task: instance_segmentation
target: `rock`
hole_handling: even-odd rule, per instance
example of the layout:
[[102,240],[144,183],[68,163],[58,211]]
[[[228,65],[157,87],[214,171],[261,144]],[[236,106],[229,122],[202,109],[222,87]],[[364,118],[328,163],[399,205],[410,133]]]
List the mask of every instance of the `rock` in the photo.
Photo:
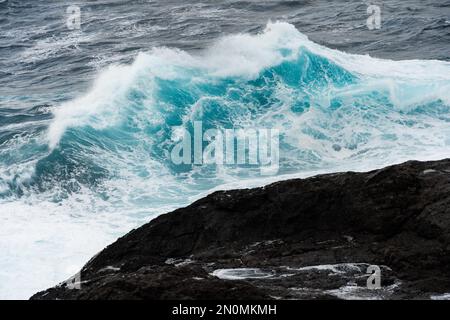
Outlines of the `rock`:
[[[106,248],[85,265],[80,274],[81,290],[71,289],[65,283],[34,295],[31,299],[268,299],[289,298],[298,299],[373,298],[390,299],[425,298],[444,295],[450,291],[450,159],[432,162],[413,161],[365,173],[348,172],[278,182],[262,188],[216,192],[186,207],[158,217],[147,224],[129,233]],[[369,265],[377,265],[380,269],[381,288],[368,289]]]

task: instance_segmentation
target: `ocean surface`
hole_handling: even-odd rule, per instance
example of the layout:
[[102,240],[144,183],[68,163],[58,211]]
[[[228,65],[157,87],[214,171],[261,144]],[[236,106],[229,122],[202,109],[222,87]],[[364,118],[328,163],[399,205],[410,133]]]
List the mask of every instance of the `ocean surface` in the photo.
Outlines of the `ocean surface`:
[[[407,1],[233,1],[115,0],[89,1],[0,0],[0,299],[27,298],[36,292],[59,283],[78,271],[89,258],[120,236],[160,214],[185,205],[217,189],[238,188],[262,185],[277,180],[343,170],[367,170],[412,159],[435,159],[450,157],[450,0]],[[274,128],[279,130],[279,169],[275,175],[265,177],[255,167],[216,165],[174,165],[169,152],[179,142],[181,129],[192,129],[193,121],[201,121],[206,128]],[[369,30],[367,9],[372,3],[380,9],[380,29]],[[74,5],[80,9],[80,30],[67,23],[73,11],[67,9]]]

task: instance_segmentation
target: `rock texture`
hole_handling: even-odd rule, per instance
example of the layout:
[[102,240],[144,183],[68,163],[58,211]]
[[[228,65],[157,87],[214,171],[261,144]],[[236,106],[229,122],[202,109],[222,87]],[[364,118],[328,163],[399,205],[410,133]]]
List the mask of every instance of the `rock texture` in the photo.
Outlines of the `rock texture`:
[[[311,299],[362,298],[397,299],[443,297],[450,291],[450,159],[433,162],[410,162],[366,173],[347,172],[279,182],[261,188],[215,192],[189,206],[161,216],[117,240],[88,262],[81,272],[81,290],[73,289],[65,283],[34,295],[31,299],[275,299],[280,298]],[[378,265],[381,270],[381,289],[367,289],[368,265]]]

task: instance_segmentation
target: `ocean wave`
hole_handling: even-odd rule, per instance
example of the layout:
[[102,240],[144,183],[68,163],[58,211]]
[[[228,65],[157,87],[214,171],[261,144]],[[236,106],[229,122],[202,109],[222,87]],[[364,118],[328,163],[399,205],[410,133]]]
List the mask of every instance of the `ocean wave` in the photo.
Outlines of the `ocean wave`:
[[[191,129],[194,121],[202,121],[205,128],[276,128],[281,134],[279,175],[300,174],[308,171],[333,170],[346,166],[364,169],[400,161],[404,159],[444,156],[449,154],[450,63],[433,60],[392,61],[345,53],[318,45],[287,23],[268,23],[263,32],[256,35],[240,34],[222,38],[200,54],[193,55],[178,49],[158,48],[138,55],[131,65],[113,64],[100,73],[89,92],[80,97],[53,108],[53,120],[46,131],[39,130],[3,146],[1,153],[10,155],[16,150],[9,163],[3,163],[0,174],[3,193],[10,196],[66,190],[67,194],[75,193],[83,186],[97,191],[107,197],[126,180],[129,189],[120,192],[148,195],[149,202],[143,201],[142,205],[148,205],[162,193],[175,194],[182,189],[192,189],[189,195],[237,180],[258,178],[258,172],[234,167],[211,168],[174,166],[169,157],[170,151],[178,141],[174,138],[180,128]],[[164,184],[166,190],[154,189],[150,195],[147,187],[162,178],[173,182]]]
[[[268,23],[264,31],[256,35],[240,34],[224,37],[202,52],[194,54],[171,48],[156,48],[138,55],[131,65],[115,64],[101,71],[87,94],[58,106],[46,107],[41,116],[25,131],[13,126],[2,127],[0,137],[0,203],[2,207],[1,223],[8,226],[8,218],[25,211],[41,222],[42,212],[50,212],[64,228],[82,231],[78,224],[85,220],[106,230],[97,244],[88,248],[78,256],[84,258],[127,228],[171,209],[185,205],[212,190],[260,185],[275,180],[341,170],[366,170],[411,159],[428,160],[450,156],[450,63],[436,60],[391,61],[341,52],[316,44],[288,23]],[[192,130],[193,121],[202,121],[204,128],[226,129],[235,128],[274,128],[280,131],[280,165],[277,177],[264,177],[254,168],[234,166],[177,166],[170,159],[170,151],[179,141],[179,130]],[[21,248],[34,237],[39,242],[38,231],[47,232],[46,224],[37,223],[39,230],[32,231],[34,223],[21,226],[20,232],[34,236],[17,240]],[[45,56],[54,52],[54,45],[45,42],[34,50]],[[77,243],[72,239],[62,239],[70,243]]]

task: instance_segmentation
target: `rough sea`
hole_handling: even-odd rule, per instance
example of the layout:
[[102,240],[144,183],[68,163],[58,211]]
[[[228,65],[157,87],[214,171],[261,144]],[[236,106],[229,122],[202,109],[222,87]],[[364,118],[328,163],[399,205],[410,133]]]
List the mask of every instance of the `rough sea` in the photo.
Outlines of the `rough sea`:
[[[38,291],[57,284],[77,272],[88,259],[120,236],[160,214],[188,204],[214,190],[258,186],[277,180],[345,170],[363,171],[412,159],[424,160],[450,157],[450,0],[380,1],[242,1],[106,0],[100,1],[0,0],[0,299],[27,298]],[[271,176],[263,176],[257,168],[233,165],[174,165],[169,153],[179,141],[182,130],[191,129],[194,121],[202,121],[204,128],[273,128],[279,131],[279,170]]]

